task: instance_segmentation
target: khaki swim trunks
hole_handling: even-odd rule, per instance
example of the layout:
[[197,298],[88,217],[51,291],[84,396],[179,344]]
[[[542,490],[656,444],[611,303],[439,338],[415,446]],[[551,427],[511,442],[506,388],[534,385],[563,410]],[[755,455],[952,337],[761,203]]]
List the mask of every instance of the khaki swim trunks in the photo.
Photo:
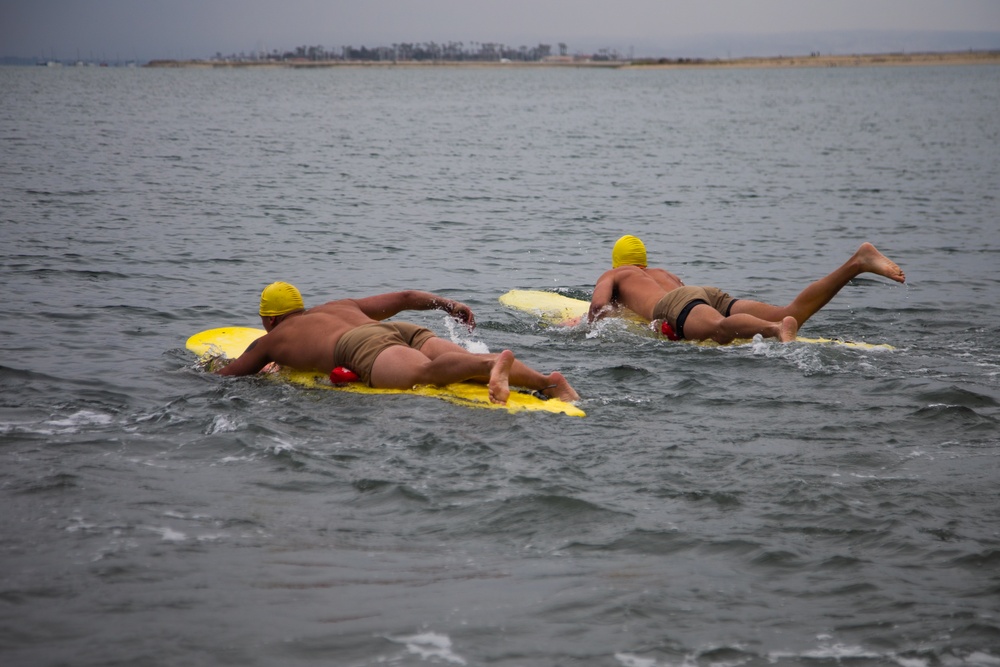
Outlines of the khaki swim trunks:
[[377,322],[363,325],[349,331],[341,336],[334,348],[334,366],[343,366],[352,370],[359,375],[360,380],[371,386],[371,372],[377,356],[386,349],[393,346],[401,345],[419,350],[426,341],[435,336],[430,330],[408,322]]
[[684,323],[691,310],[697,305],[703,303],[710,306],[725,317],[729,316],[732,305],[737,300],[728,294],[714,287],[684,286],[668,292],[654,307],[653,316],[654,320],[666,320],[680,339],[684,338],[683,329]]

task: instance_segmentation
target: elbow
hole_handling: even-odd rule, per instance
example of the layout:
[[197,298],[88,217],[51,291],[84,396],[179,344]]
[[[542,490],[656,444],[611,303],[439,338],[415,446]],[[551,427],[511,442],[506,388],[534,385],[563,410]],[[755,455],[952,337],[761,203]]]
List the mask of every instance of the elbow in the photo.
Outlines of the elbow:
[[418,309],[421,307],[433,307],[435,300],[430,298],[431,306],[426,305],[427,301],[426,294],[416,290],[404,290],[397,293],[399,301],[404,306],[398,310]]

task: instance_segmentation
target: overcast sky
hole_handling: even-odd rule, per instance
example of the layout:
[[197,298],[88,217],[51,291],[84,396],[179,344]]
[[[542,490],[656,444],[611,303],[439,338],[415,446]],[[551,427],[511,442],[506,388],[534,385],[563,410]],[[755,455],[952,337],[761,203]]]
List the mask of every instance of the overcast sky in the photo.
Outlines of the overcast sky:
[[[572,53],[603,47],[624,50],[634,48],[634,55],[664,55],[714,36],[759,36],[758,43],[772,39],[777,50],[788,35],[836,31],[958,31],[1000,33],[1000,0],[625,0],[279,0],[0,0],[0,56],[100,59],[200,58],[260,50],[290,50],[301,45],[338,49],[343,46],[386,46],[396,42],[498,42],[512,47],[567,43]],[[957,48],[984,48],[978,44],[959,42]]]

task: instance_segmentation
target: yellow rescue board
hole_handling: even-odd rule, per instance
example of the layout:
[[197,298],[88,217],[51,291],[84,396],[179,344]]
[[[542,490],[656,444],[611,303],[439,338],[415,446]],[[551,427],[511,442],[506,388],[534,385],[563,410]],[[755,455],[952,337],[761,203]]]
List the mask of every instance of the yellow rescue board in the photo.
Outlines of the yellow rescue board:
[[[506,405],[500,405],[490,402],[486,385],[473,383],[457,383],[441,387],[421,385],[407,390],[383,389],[372,388],[360,382],[337,385],[331,384],[328,377],[320,373],[284,369],[275,374],[282,379],[302,387],[368,394],[408,394],[438,398],[461,406],[492,409],[504,409],[512,413],[523,411],[538,411],[584,417],[585,413],[573,404],[556,399],[543,399],[533,394],[512,390]],[[186,348],[204,360],[215,357],[236,358],[255,340],[266,333],[263,329],[244,327],[223,327],[200,332],[190,337],[186,343]]]
[[[589,306],[589,302],[552,292],[536,290],[512,290],[499,297],[500,303],[508,307],[534,315],[549,324],[561,326],[575,326],[585,319]],[[795,342],[815,344],[828,344],[867,350],[894,350],[893,346],[886,344],[876,344],[838,339],[800,337]],[[630,320],[642,322],[649,325],[644,319],[628,311],[625,317]],[[713,346],[718,344],[710,341],[683,341],[688,343]],[[729,345],[751,343],[750,339],[737,339]],[[658,335],[647,326],[642,327],[651,335]]]

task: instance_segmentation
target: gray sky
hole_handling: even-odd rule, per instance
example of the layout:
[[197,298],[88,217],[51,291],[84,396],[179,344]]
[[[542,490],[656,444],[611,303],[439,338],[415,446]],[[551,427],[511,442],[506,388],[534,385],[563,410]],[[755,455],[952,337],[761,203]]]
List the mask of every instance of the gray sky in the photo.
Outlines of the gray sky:
[[[338,49],[343,46],[386,46],[396,42],[498,42],[512,47],[567,43],[571,53],[610,47],[625,52],[634,48],[634,55],[705,55],[681,52],[727,41],[730,55],[780,55],[805,46],[813,34],[850,31],[963,31],[980,33],[979,38],[955,36],[954,49],[981,48],[984,31],[1000,36],[1000,0],[625,0],[294,0],[0,0],[0,56],[100,59],[197,58],[259,50],[290,50],[301,45]],[[907,50],[906,43],[880,45],[878,37],[867,48]],[[772,53],[742,53],[763,47]],[[817,40],[817,51],[827,43]]]

